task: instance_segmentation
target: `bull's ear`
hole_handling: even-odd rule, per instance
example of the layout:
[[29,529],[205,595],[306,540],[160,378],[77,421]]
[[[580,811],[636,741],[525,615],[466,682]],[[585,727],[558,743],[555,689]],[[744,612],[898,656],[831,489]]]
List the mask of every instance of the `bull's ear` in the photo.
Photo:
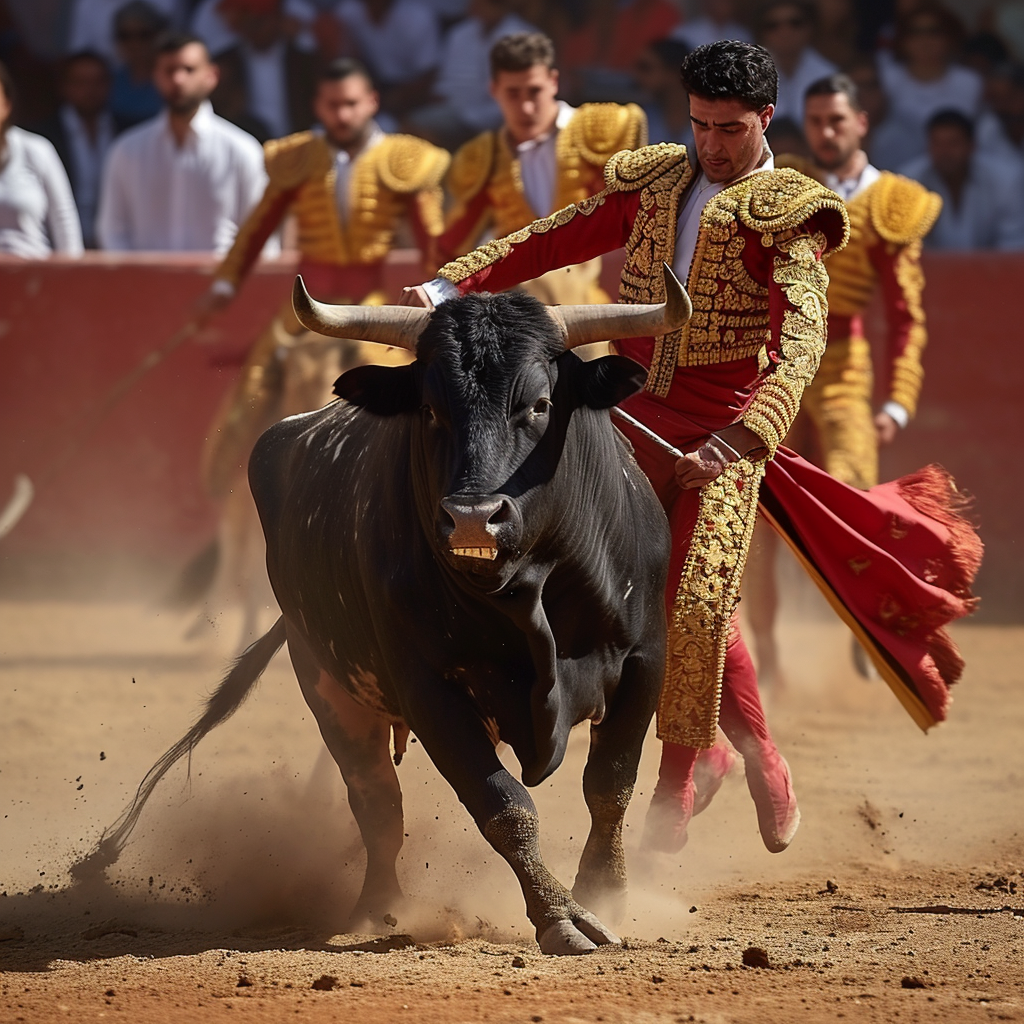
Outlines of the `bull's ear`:
[[597,409],[610,408],[642,389],[647,379],[647,372],[638,362],[622,356],[611,355],[588,361],[581,361],[575,372],[575,389],[581,404]]
[[362,365],[349,370],[337,379],[334,385],[333,393],[349,402],[377,415],[386,416],[413,411],[420,406],[418,383],[414,371],[414,364],[399,366]]

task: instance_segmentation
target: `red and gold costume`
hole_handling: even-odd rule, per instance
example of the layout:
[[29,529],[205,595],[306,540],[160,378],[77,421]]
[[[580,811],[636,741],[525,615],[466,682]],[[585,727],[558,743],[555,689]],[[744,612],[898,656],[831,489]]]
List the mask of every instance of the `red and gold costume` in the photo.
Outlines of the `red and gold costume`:
[[[450,259],[470,251],[487,230],[500,237],[526,227],[537,218],[524,190],[519,160],[504,129],[482,133],[455,152],[446,185],[455,202],[438,247],[443,256]],[[643,110],[635,104],[598,103],[581,105],[559,131],[555,143],[555,170],[554,209],[561,209],[589,198],[604,188],[603,170],[611,155],[623,150],[633,150],[647,143],[647,122]],[[573,304],[610,301],[598,285],[600,262],[597,257],[583,265],[548,273],[542,280],[524,283],[524,289],[543,302]]]
[[[307,131],[264,144],[269,183],[260,202],[249,216],[214,276],[236,291],[258,257],[266,241],[290,211],[296,219],[301,259],[299,269],[311,293],[337,303],[381,304],[384,261],[394,245],[397,229],[404,218],[410,225],[427,265],[436,265],[435,245],[443,227],[442,182],[449,163],[448,153],[415,137],[388,134],[355,157],[349,177],[347,215],[342,219],[337,201],[334,151],[322,135]],[[309,337],[295,318],[289,297],[250,351],[239,378],[215,420],[204,456],[204,478],[212,495],[219,496],[234,477],[258,435],[278,416],[303,410],[295,407],[282,411],[282,355]],[[330,364],[310,367],[305,393],[296,403],[311,409],[329,399],[330,384],[342,369],[363,360],[356,350],[337,355],[337,347],[314,339],[309,343],[321,350],[310,362]],[[408,358],[399,350],[394,350],[396,360]]]
[[921,298],[924,282],[920,261],[921,244],[941,210],[941,198],[910,179],[884,171],[880,176],[846,203],[850,222],[850,242],[830,263],[828,342],[818,373],[803,397],[802,411],[815,430],[823,467],[834,477],[864,490],[878,483],[877,442],[872,410],[873,377],[870,345],[864,336],[862,317],[876,290],[880,289],[887,322],[887,365],[886,398],[914,416],[923,377],[921,354],[928,338]]
[[[734,618],[739,586],[759,500],[846,620],[862,637],[901,700],[922,728],[944,717],[949,685],[957,679],[962,665],[942,626],[971,609],[969,585],[981,551],[974,533],[954,514],[950,482],[936,470],[865,493],[852,490],[780,446],[825,350],[828,276],[821,257],[844,246],[849,229],[841,198],[793,169],[758,171],[725,187],[704,205],[687,283],[695,311],[688,325],[670,335],[617,342],[618,351],[649,367],[646,389],[623,404],[628,412],[683,451],[693,451],[714,432],[740,421],[763,441],[763,449],[731,464],[718,479],[698,490],[680,490],[674,479],[674,459],[637,432],[625,430],[669,517],[674,543],[668,581],[669,647],[666,680],[659,708],[658,735],[682,757],[663,767],[661,784],[687,786],[697,750],[713,746],[718,722],[748,760],[748,777],[768,848],[784,849],[798,820],[788,778],[762,717],[753,668]],[[461,291],[501,290],[560,265],[626,246],[619,301],[652,303],[665,298],[661,264],[673,262],[679,213],[695,173],[682,146],[663,144],[617,155],[607,163],[605,191],[447,264],[439,273]],[[755,791],[761,777],[785,781],[767,795]],[[760,758],[761,774],[752,779],[751,762]]]

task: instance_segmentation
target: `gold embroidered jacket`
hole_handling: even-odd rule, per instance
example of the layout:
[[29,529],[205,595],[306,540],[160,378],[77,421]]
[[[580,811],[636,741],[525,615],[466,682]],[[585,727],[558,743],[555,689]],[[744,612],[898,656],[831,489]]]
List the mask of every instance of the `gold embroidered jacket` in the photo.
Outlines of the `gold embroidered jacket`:
[[[762,438],[770,457],[786,434],[796,414],[804,387],[813,377],[825,345],[828,277],[821,257],[843,246],[848,236],[848,221],[842,199],[794,169],[757,172],[723,189],[705,205],[687,284],[694,306],[694,315],[684,329],[652,340],[647,390],[667,398],[680,366],[692,369],[728,364],[736,365],[737,389],[747,393],[741,421]],[[576,263],[626,245],[626,258],[620,285],[620,302],[655,302],[663,299],[662,262],[673,263],[679,210],[694,173],[683,146],[665,143],[613,156],[605,168],[606,188],[595,196],[487,244],[442,268],[439,273],[464,292],[486,288],[496,292],[568,263]]]
[[441,183],[450,160],[446,152],[420,139],[403,135],[390,135],[356,158],[350,181],[350,199],[346,223],[341,222],[335,197],[334,153],[322,135],[307,131],[265,143],[264,152],[269,181],[262,199],[241,228],[235,242],[214,276],[237,287],[254,263],[266,241],[290,209],[296,214],[299,246],[304,261],[336,267],[361,267],[381,263],[392,247],[400,216],[407,215],[425,258],[433,259],[433,245],[443,226]]
[[[447,187],[454,201],[439,248],[447,259],[470,250],[487,228],[500,237],[522,228],[537,218],[524,193],[519,163],[504,129],[483,133],[461,147],[454,156],[447,178]],[[633,150],[647,143],[647,121],[643,110],[635,104],[594,103],[581,105],[556,138],[556,166],[555,209],[560,209],[588,198],[604,188],[603,170],[610,157],[621,150]]]
[[888,329],[887,346],[889,370],[887,397],[901,405],[912,416],[916,410],[923,374],[920,355],[928,339],[922,301],[924,280],[919,261],[922,242],[941,211],[941,198],[910,179],[884,171],[879,179],[855,196],[847,205],[850,222],[850,242],[829,264],[829,338],[832,345],[861,334],[860,318],[877,288],[881,289]]

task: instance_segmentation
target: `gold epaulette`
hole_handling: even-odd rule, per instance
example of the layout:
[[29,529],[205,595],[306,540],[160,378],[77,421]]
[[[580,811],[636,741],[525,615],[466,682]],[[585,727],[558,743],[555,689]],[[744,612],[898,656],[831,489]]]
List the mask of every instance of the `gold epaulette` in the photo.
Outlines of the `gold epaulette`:
[[590,103],[579,107],[564,130],[569,134],[571,144],[587,162],[602,168],[612,155],[623,150],[635,150],[647,144],[647,118],[643,110],[636,104]]
[[411,194],[439,186],[448,168],[450,156],[447,152],[417,137],[401,134],[389,134],[371,152],[381,183],[390,190],[399,194]]
[[826,252],[833,252],[843,247],[849,239],[849,221],[844,202],[838,195],[818,182],[791,168],[781,168],[753,174],[745,180],[746,188],[729,187],[728,192],[733,210],[722,209],[723,213],[734,214],[741,224],[761,234],[763,245],[770,246],[788,235],[794,234],[813,216],[819,216],[819,228],[825,230]]
[[942,198],[914,180],[888,172],[882,172],[881,177],[866,190],[872,226],[883,240],[898,245],[906,245],[923,238],[930,230],[941,211]]
[[487,184],[491,176],[496,154],[497,140],[497,132],[487,131],[470,140],[458,149],[451,161],[446,183],[450,193],[457,202],[468,204]]
[[330,168],[332,162],[330,150],[323,137],[309,130],[264,143],[265,164],[271,184],[280,189],[287,190],[295,188],[311,178],[326,174]]
[[824,171],[806,157],[792,153],[775,154],[774,163],[776,169],[789,168],[795,170],[816,181],[823,184]]
[[637,191],[678,165],[687,161],[687,152],[685,146],[672,143],[659,143],[631,151],[621,151],[610,157],[605,165],[604,178],[606,186],[617,191]]

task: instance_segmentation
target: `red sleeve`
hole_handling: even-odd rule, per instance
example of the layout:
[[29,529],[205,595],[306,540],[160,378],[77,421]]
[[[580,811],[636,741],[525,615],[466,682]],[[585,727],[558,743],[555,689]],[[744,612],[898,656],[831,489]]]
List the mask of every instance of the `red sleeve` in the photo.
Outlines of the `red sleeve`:
[[877,274],[881,289],[887,324],[887,351],[885,389],[886,396],[904,407],[911,416],[915,413],[923,377],[921,355],[928,339],[922,302],[924,279],[920,263],[921,244],[918,240],[902,246],[880,241],[869,250],[869,256]]
[[281,190],[272,183],[267,186],[263,197],[240,228],[231,248],[222,261],[214,275],[216,279],[228,281],[237,289],[245,278],[262,251],[264,244],[280,223],[299,188]]
[[603,192],[537,221],[526,228],[486,244],[441,268],[439,275],[456,284],[461,293],[485,290],[502,291],[555,269],[583,262],[623,246],[630,237],[639,206],[640,192]]

